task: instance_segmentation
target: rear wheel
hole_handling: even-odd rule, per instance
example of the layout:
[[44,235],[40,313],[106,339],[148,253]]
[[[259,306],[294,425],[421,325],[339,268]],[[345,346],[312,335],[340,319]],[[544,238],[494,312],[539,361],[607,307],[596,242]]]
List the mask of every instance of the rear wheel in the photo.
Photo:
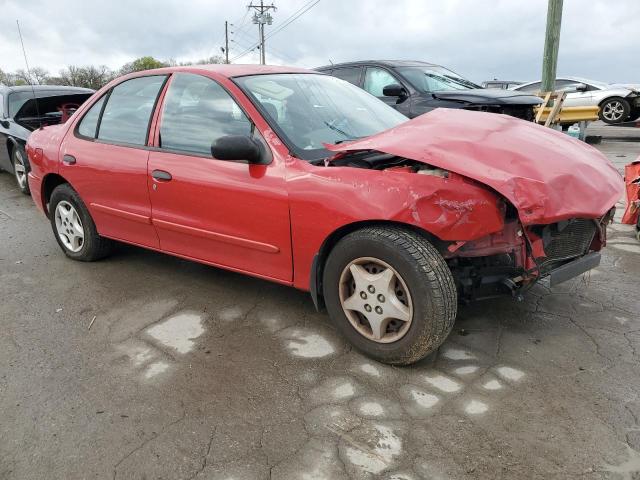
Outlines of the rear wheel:
[[599,116],[605,123],[614,124],[624,122],[630,114],[630,105],[628,101],[621,97],[612,97],[603,102],[600,106]]
[[17,145],[13,148],[12,155],[12,161],[14,173],[18,186],[21,192],[29,196],[30,192],[28,181],[29,163],[25,151],[21,146]]
[[323,292],[330,317],[342,334],[357,348],[372,358],[386,363],[403,365],[414,363],[435,350],[444,342],[454,324],[457,306],[457,294],[452,275],[445,262],[436,249],[424,238],[413,232],[393,226],[365,228],[345,236],[333,249],[326,262],[323,278]]
[[112,241],[99,235],[89,212],[77,193],[69,184],[61,184],[53,190],[49,204],[49,214],[52,227],[55,237],[62,250],[68,257],[81,261],[95,261],[108,255],[112,247]]

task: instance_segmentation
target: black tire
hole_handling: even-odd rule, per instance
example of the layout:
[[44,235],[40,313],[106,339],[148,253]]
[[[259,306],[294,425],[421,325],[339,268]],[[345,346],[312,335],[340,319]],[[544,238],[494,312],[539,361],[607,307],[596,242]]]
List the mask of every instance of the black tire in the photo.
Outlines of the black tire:
[[[88,262],[98,260],[107,256],[111,252],[113,245],[113,241],[100,236],[88,210],[78,194],[70,185],[65,183],[58,186],[53,190],[49,204],[49,216],[55,239],[58,243],[65,254],[69,257],[75,260]],[[67,202],[73,206],[80,218],[84,232],[84,240],[79,251],[75,252],[68,248],[61,239],[58,233],[55,220],[57,206],[63,201]]]
[[[598,115],[601,120],[608,124],[615,124],[620,123],[626,121],[630,114],[631,110],[629,102],[625,99],[621,97],[612,97],[607,99],[600,104],[600,109]],[[609,115],[606,111],[607,107],[611,107],[615,105],[619,105],[622,107],[622,111],[619,116]]]
[[[19,189],[24,195],[30,195],[30,191],[28,182],[27,175],[30,170],[30,165],[26,154],[22,146],[17,145],[12,149],[11,160],[15,178]],[[23,179],[21,181],[21,175],[24,175]]]
[[[358,350],[379,361],[390,364],[405,365],[415,363],[437,349],[445,340],[453,327],[457,311],[457,292],[452,274],[443,258],[432,244],[417,233],[395,226],[378,226],[364,228],[347,235],[337,243],[328,256],[323,273],[323,291],[326,306],[331,319],[338,329]],[[365,337],[352,326],[343,309],[340,299],[340,278],[343,271],[352,261],[362,257],[372,257],[383,261],[395,269],[408,287],[413,306],[413,316],[405,335],[391,343],[380,343]]]

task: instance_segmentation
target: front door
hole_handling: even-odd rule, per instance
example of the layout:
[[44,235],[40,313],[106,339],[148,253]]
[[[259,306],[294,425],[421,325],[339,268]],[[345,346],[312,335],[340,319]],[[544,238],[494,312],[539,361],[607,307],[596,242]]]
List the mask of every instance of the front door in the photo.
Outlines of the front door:
[[61,163],[59,172],[79,194],[89,210],[100,235],[158,249],[159,243],[155,230],[151,222],[151,208],[147,184],[147,163],[149,152],[146,146],[151,117],[156,100],[167,76],[156,75],[131,79],[119,84],[94,103],[81,120],[68,131],[60,150]]
[[231,96],[216,81],[200,75],[179,73],[173,76],[161,106],[156,147],[150,154],[148,168],[149,195],[151,199],[153,224],[157,229],[161,250],[235,270],[285,282],[292,282],[292,264],[288,200],[285,184],[284,164],[275,159],[268,165],[250,165],[245,162],[222,161],[211,156],[211,145],[219,137],[229,135],[258,135],[252,123]]

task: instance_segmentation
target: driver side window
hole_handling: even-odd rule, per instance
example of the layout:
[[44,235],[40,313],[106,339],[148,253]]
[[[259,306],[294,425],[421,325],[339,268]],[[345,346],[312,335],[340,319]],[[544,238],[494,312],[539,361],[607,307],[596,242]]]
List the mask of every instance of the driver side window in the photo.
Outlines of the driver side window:
[[252,124],[228,92],[212,79],[199,75],[187,73],[179,73],[174,75],[165,97],[160,126],[160,147],[163,149],[211,156],[211,145],[220,137],[230,135],[252,135]]
[[366,69],[364,84],[364,90],[377,97],[384,97],[383,91],[384,87],[391,84],[397,84],[399,83],[390,73],[383,69],[374,67],[371,67]]

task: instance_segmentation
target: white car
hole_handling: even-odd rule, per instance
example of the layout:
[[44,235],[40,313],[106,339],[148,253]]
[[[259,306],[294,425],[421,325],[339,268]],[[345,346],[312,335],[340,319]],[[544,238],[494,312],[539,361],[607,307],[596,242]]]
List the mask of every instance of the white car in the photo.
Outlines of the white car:
[[[605,123],[612,124],[620,123],[629,120],[634,120],[640,117],[640,89],[636,86],[628,85],[612,84],[575,77],[556,78],[555,86],[557,91],[568,91],[564,104],[566,106],[600,106],[599,116]],[[540,92],[541,81],[522,84],[511,88],[512,90],[524,92]]]

